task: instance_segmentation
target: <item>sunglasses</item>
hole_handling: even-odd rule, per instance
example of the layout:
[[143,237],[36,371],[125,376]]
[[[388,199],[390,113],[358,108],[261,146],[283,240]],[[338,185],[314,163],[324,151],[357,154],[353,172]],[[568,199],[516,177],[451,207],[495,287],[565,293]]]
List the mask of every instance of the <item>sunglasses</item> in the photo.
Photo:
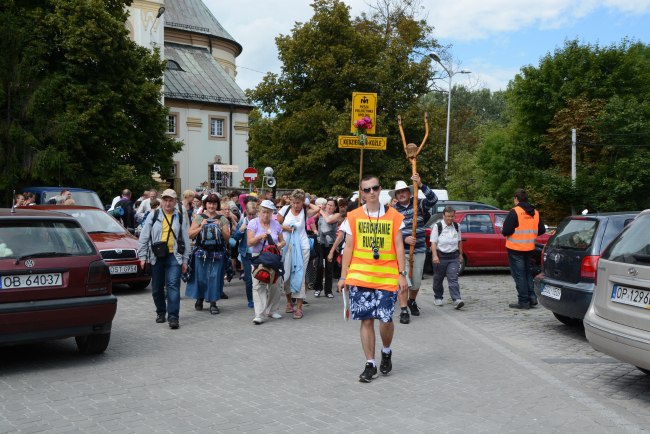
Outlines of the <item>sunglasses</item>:
[[367,194],[371,192],[371,190],[375,192],[379,191],[380,187],[381,189],[380,185],[376,185],[369,188],[363,188],[362,191]]

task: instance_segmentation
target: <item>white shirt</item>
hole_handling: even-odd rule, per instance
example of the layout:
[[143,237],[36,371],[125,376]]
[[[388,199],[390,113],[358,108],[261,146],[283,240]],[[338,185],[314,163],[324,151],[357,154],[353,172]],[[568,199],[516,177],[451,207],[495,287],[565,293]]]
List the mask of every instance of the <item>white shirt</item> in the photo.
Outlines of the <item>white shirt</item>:
[[300,237],[301,245],[301,250],[310,250],[310,243],[306,232],[305,223],[306,209],[304,212],[302,209],[296,217],[290,208],[290,204],[280,208],[279,215],[284,216],[282,226],[291,226],[292,223],[295,227],[293,233],[288,231],[283,231],[283,237],[287,244],[291,241],[290,237],[295,236]]
[[114,210],[116,204],[120,201],[121,197],[121,195],[114,197],[111,204],[111,206],[108,211],[110,211]]
[[144,200],[143,200],[140,205],[137,211],[138,214],[143,214],[151,210],[150,202],[151,200],[152,199],[148,198]]
[[430,240],[433,245],[434,242],[437,246],[437,250],[444,253],[451,253],[459,250],[458,246],[461,239],[460,225],[457,232],[453,223],[447,226],[443,219],[441,222],[442,226],[442,230],[440,236],[438,236],[438,229],[437,224],[432,226]]

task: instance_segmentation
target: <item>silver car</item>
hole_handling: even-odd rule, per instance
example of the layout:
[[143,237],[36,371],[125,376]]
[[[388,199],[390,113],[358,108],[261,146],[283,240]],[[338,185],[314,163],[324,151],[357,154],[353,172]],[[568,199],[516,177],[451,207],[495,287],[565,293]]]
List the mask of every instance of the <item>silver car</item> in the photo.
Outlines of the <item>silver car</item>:
[[614,239],[602,254],[597,267],[597,284],[591,303],[583,321],[585,329],[586,336],[593,348],[618,359],[636,366],[650,376],[650,209],[640,214],[621,234]]

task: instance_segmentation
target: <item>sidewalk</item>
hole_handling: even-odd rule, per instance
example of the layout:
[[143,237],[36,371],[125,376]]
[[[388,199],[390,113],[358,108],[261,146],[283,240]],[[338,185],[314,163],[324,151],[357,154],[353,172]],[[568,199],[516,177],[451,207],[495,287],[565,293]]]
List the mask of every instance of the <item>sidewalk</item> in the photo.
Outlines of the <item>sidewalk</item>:
[[[0,347],[0,432],[12,432],[19,428],[27,432],[234,432],[340,433],[503,432],[647,432],[650,420],[647,405],[650,395],[650,381],[630,370],[622,373],[642,385],[639,392],[622,404],[560,372],[543,357],[558,357],[554,351],[540,350],[540,334],[533,324],[545,324],[549,342],[557,338],[549,333],[548,311],[511,312],[502,303],[514,294],[511,277],[504,273],[470,273],[460,279],[466,308],[457,312],[449,305],[434,308],[430,289],[423,290],[418,300],[423,312],[408,325],[396,324],[392,373],[365,384],[357,382],[365,362],[359,340],[359,322],[342,320],[342,299],[314,298],[310,291],[302,320],[294,320],[289,316],[254,326],[252,310],[247,308],[241,282],[225,287],[231,299],[219,302],[221,315],[194,311],[192,300],[182,300],[180,329],[172,332],[166,324],[155,324],[150,292],[119,291],[118,312],[110,345],[104,356],[80,357],[74,353],[74,342],[57,342],[13,349]],[[628,369],[603,357],[605,368]],[[580,340],[574,354],[587,351]],[[422,288],[432,287],[429,275]],[[558,337],[571,342],[571,334]]]

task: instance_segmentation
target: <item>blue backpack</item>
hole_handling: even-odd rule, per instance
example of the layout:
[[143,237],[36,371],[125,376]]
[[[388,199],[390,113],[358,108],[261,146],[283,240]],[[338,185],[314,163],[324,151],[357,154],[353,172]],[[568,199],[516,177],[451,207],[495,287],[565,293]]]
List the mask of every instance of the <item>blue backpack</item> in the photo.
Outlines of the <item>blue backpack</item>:
[[201,228],[201,231],[197,240],[197,245],[203,249],[211,251],[222,249],[224,244],[221,232],[221,229],[218,224],[218,220],[210,219],[205,213],[200,215],[209,222]]

